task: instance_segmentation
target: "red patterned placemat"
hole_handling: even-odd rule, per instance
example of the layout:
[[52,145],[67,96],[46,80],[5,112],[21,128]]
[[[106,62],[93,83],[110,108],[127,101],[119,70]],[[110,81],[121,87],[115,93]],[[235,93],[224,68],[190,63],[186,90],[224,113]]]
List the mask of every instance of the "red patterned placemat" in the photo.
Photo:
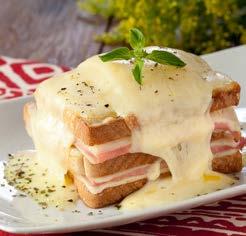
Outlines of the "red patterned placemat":
[[[203,206],[170,215],[117,227],[87,232],[83,232],[83,235],[133,235],[137,236],[142,235],[174,235],[191,236],[195,235],[204,236],[210,235],[214,236],[227,235],[246,235],[246,195],[243,195],[208,205]],[[0,59],[0,99],[8,99],[31,94],[35,89],[37,84],[55,74],[69,70],[69,68],[65,67],[25,60],[26,59],[15,59],[1,56]],[[9,236],[11,234],[0,231],[0,236]]]
[[69,70],[69,67],[57,66],[53,65],[44,63],[40,63],[32,61],[28,61],[24,59],[15,59],[8,57],[0,56],[0,99],[8,99],[12,98],[31,94],[39,83],[55,74],[63,72]]

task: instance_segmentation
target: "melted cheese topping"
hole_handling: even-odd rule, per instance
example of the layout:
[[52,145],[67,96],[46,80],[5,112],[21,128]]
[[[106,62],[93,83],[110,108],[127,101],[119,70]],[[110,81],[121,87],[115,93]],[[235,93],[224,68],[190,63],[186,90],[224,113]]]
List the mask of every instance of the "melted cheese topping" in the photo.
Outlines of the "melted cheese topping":
[[139,209],[143,208],[156,206],[161,205],[169,205],[174,203],[180,201],[212,192],[220,190],[234,184],[236,180],[231,177],[211,171],[205,174],[201,177],[197,179],[190,180],[184,179],[177,182],[173,182],[171,177],[167,177],[156,180],[148,183],[141,189],[125,198],[120,204],[122,210],[127,209]]

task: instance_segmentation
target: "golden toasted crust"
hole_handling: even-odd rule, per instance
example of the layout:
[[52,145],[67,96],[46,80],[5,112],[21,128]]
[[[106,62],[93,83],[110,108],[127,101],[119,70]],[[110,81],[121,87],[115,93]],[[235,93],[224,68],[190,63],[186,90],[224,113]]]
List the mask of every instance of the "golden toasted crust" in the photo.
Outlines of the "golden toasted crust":
[[[154,163],[155,161],[159,159],[159,158],[148,154],[140,153],[128,153],[115,158],[104,162],[99,164],[92,164],[88,161],[86,157],[84,157],[84,166],[87,176],[94,177],[101,177],[103,176],[112,174],[132,168],[143,165],[150,164]],[[164,161],[164,165],[167,167],[166,163]]]
[[[147,154],[141,153],[129,153],[99,164],[91,164],[84,156],[84,167],[86,175],[87,176],[96,178],[109,175],[123,171],[128,169],[147,164],[151,164],[155,162],[158,158]],[[219,157],[213,158],[212,163],[212,169],[219,172],[226,173],[231,173],[241,171],[242,167],[242,156],[240,152],[237,152],[236,154],[224,157]],[[168,167],[165,161],[161,161],[161,168],[168,168]]]
[[231,133],[225,132],[221,131],[223,132],[213,132],[212,134],[211,141],[213,141],[223,139],[234,139],[235,141],[239,141],[241,137],[241,133],[239,132],[234,132],[233,136]]
[[211,112],[224,108],[238,105],[240,98],[240,85],[236,82],[234,81],[230,83],[226,85],[225,85],[221,88],[214,89],[212,94],[213,102],[210,110]]
[[74,134],[77,139],[82,140],[82,142],[90,146],[101,144],[102,144],[106,142],[112,141],[125,137],[131,136],[131,132],[127,125],[126,124],[124,119],[122,118],[116,118],[111,120],[106,123],[102,123],[99,125],[91,125],[89,124],[76,114],[69,110],[64,111],[64,121],[69,127]]
[[215,171],[227,174],[229,173],[238,172],[242,170],[242,155],[239,151],[233,155],[231,155],[220,157],[214,157],[212,163],[212,169]]
[[[72,156],[70,155],[68,159],[68,169],[72,174],[77,175],[75,174],[82,175],[86,175],[87,177],[96,178],[105,176],[110,175],[124,171],[136,167],[154,163],[154,162],[160,158],[157,157],[142,153],[127,153],[129,154],[122,155],[113,159],[104,162],[99,164],[93,164],[88,161],[87,158],[82,155],[78,156]],[[168,168],[168,167],[165,161],[161,161],[161,169]]]
[[114,204],[118,202],[131,193],[141,188],[146,184],[147,180],[148,179],[144,179],[118,186],[106,189],[100,193],[98,194],[94,194],[90,193],[84,184],[82,182],[75,178],[74,181],[78,191],[80,197],[86,205],[92,208],[99,208]]

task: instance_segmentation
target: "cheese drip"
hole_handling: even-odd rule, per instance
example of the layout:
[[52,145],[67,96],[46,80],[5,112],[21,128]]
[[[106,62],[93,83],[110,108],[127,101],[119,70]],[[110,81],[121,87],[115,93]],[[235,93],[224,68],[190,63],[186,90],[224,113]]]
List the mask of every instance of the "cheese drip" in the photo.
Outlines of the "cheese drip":
[[36,157],[38,162],[43,168],[47,168],[47,171],[57,179],[64,182],[64,177],[67,172],[67,164],[70,148],[74,140],[73,136],[66,125],[57,117],[53,115],[45,109],[36,109],[33,105],[32,113],[29,118],[28,126],[28,132],[32,139],[34,143],[36,151]]

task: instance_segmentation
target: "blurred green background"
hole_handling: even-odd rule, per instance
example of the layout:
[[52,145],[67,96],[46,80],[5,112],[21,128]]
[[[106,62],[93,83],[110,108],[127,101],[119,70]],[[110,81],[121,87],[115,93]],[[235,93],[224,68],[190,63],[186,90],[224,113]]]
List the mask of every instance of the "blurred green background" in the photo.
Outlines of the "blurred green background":
[[97,36],[97,40],[109,45],[122,44],[126,44],[129,29],[133,27],[138,27],[146,36],[147,40],[146,45],[156,45],[179,48],[198,54],[203,54],[246,43],[246,0],[151,0],[77,0],[78,8],[82,11],[86,11],[92,14],[99,15],[113,22],[114,26],[111,31]]

